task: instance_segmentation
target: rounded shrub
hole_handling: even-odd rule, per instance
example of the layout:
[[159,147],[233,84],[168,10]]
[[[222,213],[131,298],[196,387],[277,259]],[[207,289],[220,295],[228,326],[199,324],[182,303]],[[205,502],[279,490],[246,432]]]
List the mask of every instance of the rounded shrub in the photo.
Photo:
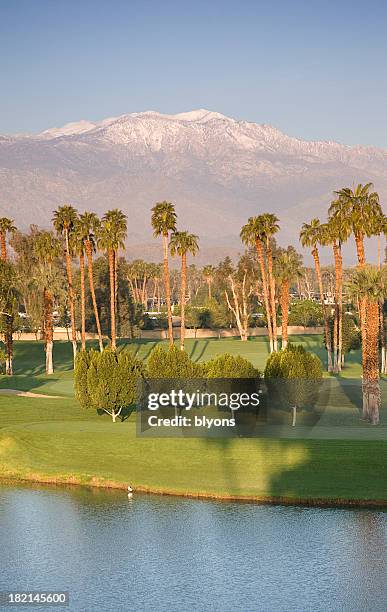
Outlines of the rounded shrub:
[[161,345],[157,345],[151,352],[147,362],[147,376],[150,378],[163,378],[167,379],[182,378],[197,378],[202,376],[202,367],[191,360],[188,354],[184,351],[182,351],[175,345],[168,347]]
[[220,355],[203,364],[203,375],[209,378],[258,378],[260,374],[259,370],[255,368],[253,364],[242,356],[238,355],[235,356],[228,353]]
[[317,402],[319,389],[323,371],[322,364],[319,358],[315,355],[306,351],[303,346],[296,346],[289,344],[287,348],[279,352],[271,354],[267,361],[264,373],[265,380],[267,388],[271,397],[274,402],[279,398],[281,403],[293,408],[293,425],[295,425],[296,419],[296,411],[297,407],[306,407],[313,408]]
[[124,350],[117,353],[107,348],[102,353],[92,350],[88,352],[84,351],[77,357],[75,378],[76,396],[82,407],[90,406],[95,409],[100,409],[112,416],[114,422],[124,407],[128,407],[136,401],[137,384],[140,377],[144,375],[145,368],[143,362],[135,357],[131,352]]

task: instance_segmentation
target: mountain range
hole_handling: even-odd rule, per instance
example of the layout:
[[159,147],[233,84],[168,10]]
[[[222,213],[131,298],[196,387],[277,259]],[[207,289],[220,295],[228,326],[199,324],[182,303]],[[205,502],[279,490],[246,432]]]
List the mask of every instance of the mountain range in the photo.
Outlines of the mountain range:
[[167,200],[175,203],[180,228],[199,234],[203,248],[201,259],[211,260],[243,250],[238,237],[240,229],[248,217],[267,211],[275,212],[280,219],[281,229],[278,242],[298,244],[299,225],[315,216],[325,218],[333,190],[360,182],[372,182],[384,202],[387,196],[387,150],[363,146],[350,146],[332,142],[307,141],[286,135],[272,126],[233,119],[216,112],[201,109],[174,115],[167,115],[152,111],[133,113],[96,122],[83,120],[36,134],[0,135],[0,215],[12,216],[20,228],[27,228],[30,223],[49,226],[53,209],[67,201],[81,210],[93,210],[100,214],[110,208],[120,207],[128,216],[129,233],[128,237],[129,255],[160,259],[159,246],[154,244],[150,224],[150,209],[156,201]]

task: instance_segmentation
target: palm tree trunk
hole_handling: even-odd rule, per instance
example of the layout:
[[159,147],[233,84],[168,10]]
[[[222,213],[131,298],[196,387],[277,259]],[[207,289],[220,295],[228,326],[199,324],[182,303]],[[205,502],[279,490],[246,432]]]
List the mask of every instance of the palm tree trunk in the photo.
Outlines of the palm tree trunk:
[[289,279],[283,279],[281,286],[281,294],[280,298],[281,302],[282,320],[282,349],[286,349],[288,342],[288,322],[289,300]]
[[100,352],[103,352],[103,346],[102,335],[99,317],[96,299],[95,293],[93,276],[92,257],[91,243],[88,239],[85,243],[85,247],[88,263],[88,272],[90,289],[92,300],[94,313],[96,324],[99,341]]
[[169,342],[170,346],[173,346],[173,335],[172,318],[171,301],[170,278],[169,273],[168,250],[168,234],[163,234],[163,241],[164,263],[164,276],[166,299],[168,318],[168,334]]
[[116,329],[115,302],[116,304],[115,295],[115,266],[114,249],[109,248],[108,252],[109,270],[110,292],[110,306],[111,336],[111,346],[112,350],[116,351]]
[[211,283],[211,279],[209,279],[207,280],[208,288],[208,296],[209,302],[212,298],[212,292]]
[[381,403],[381,398],[379,378],[379,349],[378,345],[379,335],[379,306],[377,302],[369,302],[367,306],[366,324],[367,328],[366,366],[363,370],[363,418],[367,419],[374,425],[379,424],[379,411]]
[[85,317],[86,319],[85,310],[85,264],[84,255],[82,251],[80,254],[80,272],[81,294],[81,342],[82,350],[86,350],[86,343],[85,332],[86,334],[85,325]]
[[115,307],[115,311],[117,315],[117,305],[118,285],[118,253],[114,250],[113,255],[114,253],[114,289]]
[[338,263],[339,267],[338,274],[338,280],[339,284],[338,289],[338,365],[340,372],[343,365],[344,356],[342,350],[342,344],[343,336],[342,338],[343,326],[343,262],[342,255],[341,246],[339,243],[338,248]]
[[46,374],[50,374],[54,373],[53,358],[53,297],[50,291],[46,287],[44,290],[44,320],[45,340],[46,362]]
[[186,255],[184,252],[182,255],[181,282],[181,299],[180,297],[181,305],[181,319],[180,342],[180,347],[182,351],[184,350],[185,332],[185,307],[186,285],[187,276],[186,261]]
[[[361,298],[359,305],[359,315],[361,331],[362,349],[362,362],[365,366],[367,358],[366,349],[367,344],[366,331],[366,322],[367,302],[366,298]],[[360,268],[364,267],[366,262],[365,258],[364,243],[364,238],[362,234],[355,234],[355,240],[358,260],[358,264]]]
[[267,279],[266,274],[264,257],[262,241],[256,239],[256,247],[262,280],[262,284],[264,299],[266,313],[269,338],[270,348],[270,352],[273,352],[274,348],[273,341],[273,332],[271,316],[271,311],[269,301],[269,297]]
[[156,280],[154,277],[153,282],[153,286],[152,303],[152,310],[154,310],[156,302],[157,287]]
[[70,312],[72,335],[73,356],[74,368],[75,366],[75,361],[77,350],[76,326],[75,319],[75,303],[73,286],[72,269],[70,252],[69,245],[69,241],[68,232],[67,229],[65,233],[66,247],[66,267],[68,282],[69,297],[70,307]]
[[274,351],[278,351],[277,330],[276,305],[275,300],[275,280],[273,272],[273,264],[272,251],[269,239],[267,241],[266,248],[268,268],[269,288],[270,303],[272,323],[273,335],[273,347]]
[[142,286],[141,297],[141,302],[145,307],[146,309],[147,305],[147,294],[146,290],[147,284],[147,277],[148,276],[144,275]]
[[0,243],[1,255],[1,259],[2,261],[6,261],[7,260],[6,243],[6,236],[5,232],[1,231],[0,234]]
[[332,372],[332,354],[331,339],[328,321],[327,311],[324,298],[322,278],[318,250],[317,248],[314,248],[312,253],[314,260],[319,289],[321,305],[322,305],[325,338],[326,342],[327,350],[328,368],[328,372]]
[[161,302],[160,285],[160,279],[158,279],[157,282],[157,301],[158,311],[160,314],[161,310]]
[[341,369],[341,356],[339,356],[339,338],[340,316],[339,302],[340,284],[340,272],[339,249],[338,243],[334,240],[333,246],[333,250],[335,266],[335,279],[334,300],[335,304],[334,307],[334,318],[333,341],[333,372],[338,374]]

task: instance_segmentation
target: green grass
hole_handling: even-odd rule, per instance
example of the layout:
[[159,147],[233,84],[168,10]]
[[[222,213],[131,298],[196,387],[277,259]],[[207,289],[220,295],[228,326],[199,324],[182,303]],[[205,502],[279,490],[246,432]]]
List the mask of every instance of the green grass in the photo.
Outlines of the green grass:
[[[387,456],[386,425],[374,428],[359,421],[360,382],[332,379],[327,381],[327,399],[321,419],[312,436],[302,427],[289,431],[286,438],[226,439],[145,439],[136,437],[134,415],[123,422],[112,424],[107,415],[100,416],[92,411],[82,411],[73,397],[71,363],[71,344],[64,342],[55,343],[56,372],[50,377],[44,376],[44,354],[42,343],[15,342],[15,376],[0,379],[0,388],[14,388],[62,397],[58,399],[0,396],[0,468],[2,476],[63,481],[71,479],[80,483],[111,482],[164,491],[225,496],[248,496],[258,498],[274,498],[338,500],[387,500],[386,474]],[[246,343],[233,339],[187,341],[187,349],[195,360],[206,360],[222,352],[241,353],[262,370],[267,356],[267,344],[264,338],[256,338]],[[291,339],[302,342],[308,349],[323,355],[320,338],[312,335]],[[137,341],[129,344],[139,357],[146,358],[154,345],[153,341]],[[361,373],[357,355],[353,355],[343,376],[352,379]],[[384,408],[383,424],[386,416]]]

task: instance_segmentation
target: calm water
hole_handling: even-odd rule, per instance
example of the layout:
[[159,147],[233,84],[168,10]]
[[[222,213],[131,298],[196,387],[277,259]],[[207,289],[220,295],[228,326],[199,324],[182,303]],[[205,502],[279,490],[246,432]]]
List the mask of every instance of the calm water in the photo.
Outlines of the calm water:
[[148,496],[135,496],[130,502],[125,493],[51,488],[32,489],[6,486],[0,488],[0,525],[1,589],[70,590],[70,608],[55,608],[85,611],[186,611],[190,610],[249,611],[385,611],[387,607],[387,513],[364,510],[318,509],[210,502]]

